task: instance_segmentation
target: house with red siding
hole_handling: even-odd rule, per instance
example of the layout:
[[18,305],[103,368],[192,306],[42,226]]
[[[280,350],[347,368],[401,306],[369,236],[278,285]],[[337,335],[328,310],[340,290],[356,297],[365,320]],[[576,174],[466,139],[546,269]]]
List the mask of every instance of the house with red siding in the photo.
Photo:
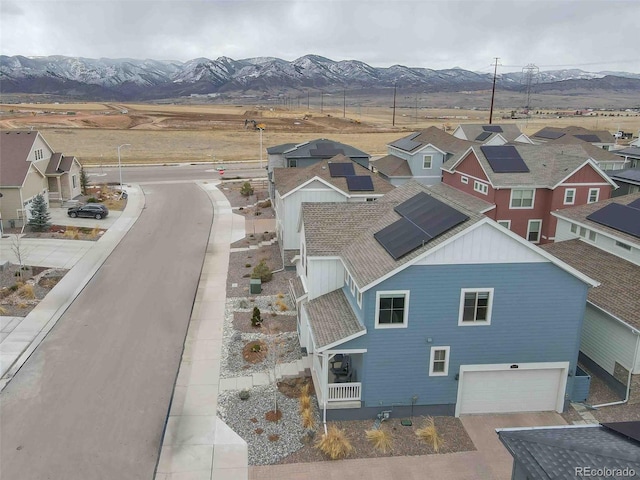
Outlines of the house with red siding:
[[473,146],[443,164],[443,183],[493,204],[495,208],[487,210],[485,214],[513,232],[536,244],[553,243],[556,229],[556,219],[550,212],[561,209],[596,202],[610,198],[612,192],[617,186],[598,165],[581,145],[531,145]]

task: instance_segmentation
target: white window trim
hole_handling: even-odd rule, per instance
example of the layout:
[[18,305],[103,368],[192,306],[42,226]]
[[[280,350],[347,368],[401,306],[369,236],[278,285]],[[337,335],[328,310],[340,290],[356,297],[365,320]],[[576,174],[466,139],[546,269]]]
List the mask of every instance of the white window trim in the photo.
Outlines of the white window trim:
[[350,290],[352,295],[355,296],[355,291],[356,287],[355,282],[353,278],[351,278],[350,283]]
[[[599,197],[600,189],[598,188],[590,188],[587,200],[587,204],[596,203],[599,201]],[[594,201],[590,201],[592,192],[596,192],[596,198]]]
[[[510,230],[511,228],[511,220],[497,220],[497,223],[506,228]],[[507,225],[504,225],[505,224]]]
[[[542,236],[541,231],[542,233],[542,223],[543,223],[542,219],[531,219],[529,220],[528,220],[526,236],[526,240],[531,242],[532,243],[536,244],[540,243],[540,240]],[[530,241],[529,238],[529,234],[531,231],[531,223],[534,222],[540,222],[540,224],[538,234],[538,239],[535,241]]]
[[[403,328],[407,328],[408,324],[408,320],[410,292],[409,290],[396,290],[392,291],[376,291],[375,324],[375,329],[384,329]],[[384,295],[398,295],[396,296],[405,295],[404,314],[404,322],[401,324],[379,324],[379,315],[380,297]]]
[[345,269],[344,283],[347,288],[350,284],[350,277],[349,272]]
[[619,241],[615,241],[615,246],[626,251],[631,251],[632,249],[633,248],[629,245],[625,243]]
[[[534,188],[527,189],[523,188],[518,188],[514,189],[511,189],[509,204],[509,209],[533,209],[535,205],[536,189]],[[513,197],[514,191],[533,191],[532,202],[532,203],[530,207],[514,207],[513,204]]]
[[[575,203],[576,189],[574,188],[569,188],[565,190],[564,200],[563,204],[566,205],[574,205]],[[567,199],[567,197],[569,192],[573,193],[572,194],[571,200],[570,203]]]
[[[430,353],[429,372],[429,376],[448,376],[448,372],[450,355],[450,346],[432,346]],[[434,372],[433,367],[434,366],[435,354],[436,351],[443,351],[444,349],[445,353],[445,363],[443,372]]]
[[[483,326],[491,324],[492,310],[493,304],[494,288],[462,288],[461,291],[460,298],[459,313],[458,326]],[[489,298],[487,310],[487,321],[481,321],[465,322],[463,321],[464,307],[464,299],[466,293],[476,293],[479,292],[489,292]]]
[[[423,169],[428,170],[432,169],[433,167],[433,155],[431,154],[424,154],[423,157]],[[429,158],[429,166],[427,167],[425,167],[425,161],[428,156]]]
[[464,176],[461,176],[461,183],[464,184],[468,184],[468,179],[469,181],[468,177]]
[[474,191],[476,191],[483,194],[484,195],[488,195],[488,184],[475,180],[474,183]]
[[357,291],[357,303],[360,308],[362,308],[362,305],[363,295],[359,288]]

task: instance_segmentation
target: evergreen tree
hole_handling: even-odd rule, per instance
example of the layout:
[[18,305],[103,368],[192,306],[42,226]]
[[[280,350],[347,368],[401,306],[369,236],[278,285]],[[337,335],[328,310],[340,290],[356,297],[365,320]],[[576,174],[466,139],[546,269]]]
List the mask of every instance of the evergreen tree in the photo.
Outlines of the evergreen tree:
[[86,191],[88,183],[88,177],[85,171],[84,167],[82,167],[80,171],[80,175],[81,193],[86,196]]
[[42,194],[38,194],[34,199],[30,208],[30,218],[27,224],[36,231],[46,231],[51,225],[50,220],[50,216],[44,196]]

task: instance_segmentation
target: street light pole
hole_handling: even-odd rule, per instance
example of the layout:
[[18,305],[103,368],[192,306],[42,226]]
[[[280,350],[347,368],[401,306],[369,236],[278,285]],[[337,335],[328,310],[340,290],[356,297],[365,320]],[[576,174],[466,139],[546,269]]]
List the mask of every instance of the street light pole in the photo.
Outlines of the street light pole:
[[122,196],[123,188],[122,176],[121,161],[121,156],[120,149],[125,146],[131,146],[131,144],[123,144],[117,147],[118,157],[119,176],[120,180],[120,196]]
[[259,128],[260,136],[260,167],[262,170],[263,162],[263,151],[262,153],[263,147],[262,138],[263,128]]

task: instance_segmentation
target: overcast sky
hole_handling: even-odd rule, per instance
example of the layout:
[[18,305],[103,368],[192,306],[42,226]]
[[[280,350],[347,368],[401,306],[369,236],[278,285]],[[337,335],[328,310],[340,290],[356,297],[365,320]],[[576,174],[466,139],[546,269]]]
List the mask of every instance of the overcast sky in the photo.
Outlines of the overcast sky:
[[222,56],[238,59],[268,55],[291,61],[305,54],[317,54],[336,60],[357,59],[379,68],[398,64],[439,69],[457,66],[476,71],[488,72],[494,57],[500,57],[501,71],[519,71],[522,66],[532,63],[544,70],[573,67],[589,71],[615,70],[640,73],[640,1],[578,0],[549,1],[529,0],[495,1],[479,0],[459,1],[439,0],[289,0],[285,1],[201,0],[70,0],[0,0],[0,52],[4,55],[44,56],[49,55],[170,60],[186,61],[198,57],[215,58]]

